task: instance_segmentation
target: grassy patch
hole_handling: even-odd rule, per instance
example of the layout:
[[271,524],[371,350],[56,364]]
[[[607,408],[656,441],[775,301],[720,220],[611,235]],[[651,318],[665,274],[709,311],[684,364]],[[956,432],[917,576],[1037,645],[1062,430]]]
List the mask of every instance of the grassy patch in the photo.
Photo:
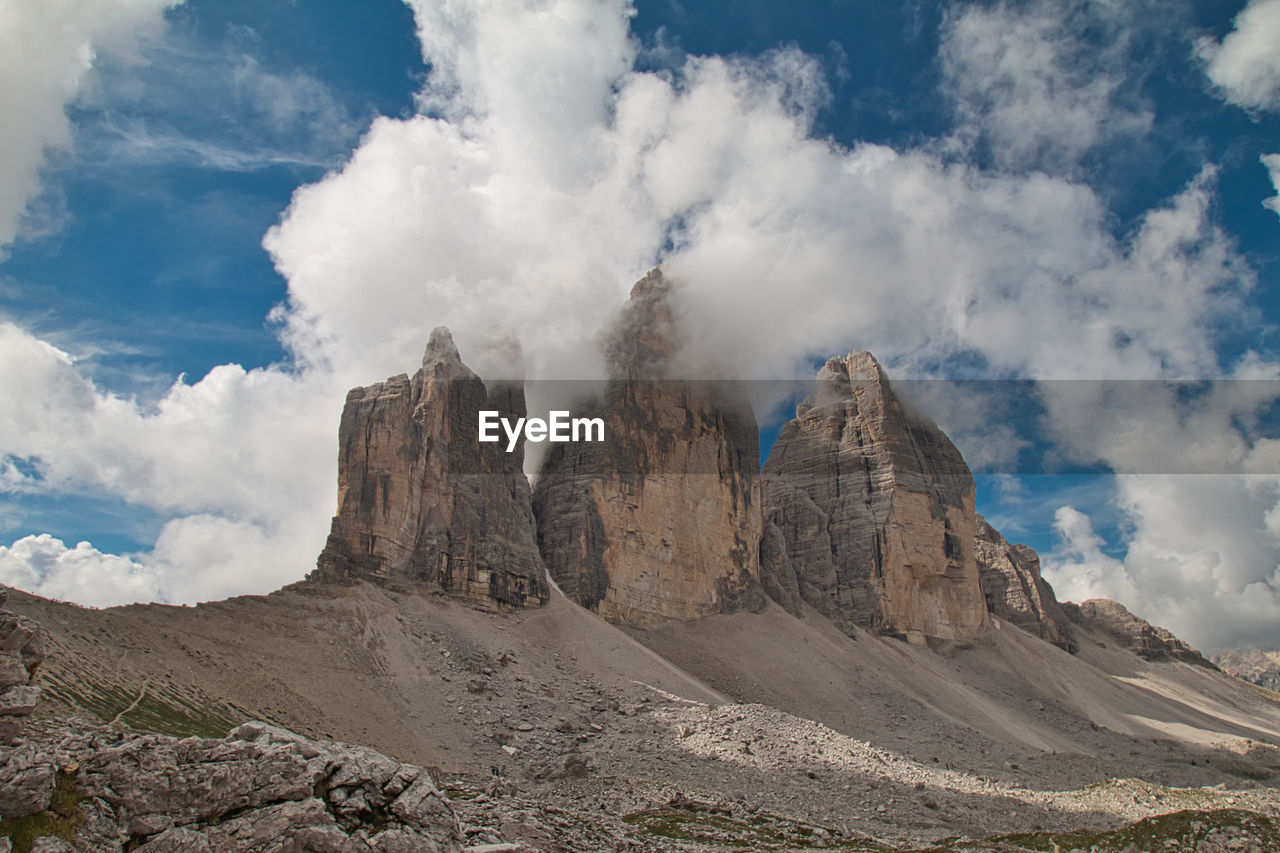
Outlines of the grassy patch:
[[996,836],[981,841],[955,840],[928,849],[920,853],[958,853],[962,851],[1035,851],[1039,853],[1061,850],[1083,849],[1104,853],[1117,853],[1132,849],[1151,850],[1160,849],[1169,841],[1177,842],[1177,849],[1196,849],[1213,834],[1220,843],[1232,836],[1244,836],[1262,843],[1265,850],[1280,850],[1280,829],[1273,820],[1259,814],[1236,809],[1186,810],[1147,818],[1116,830],[1094,832],[1088,831],[1025,833]]
[[678,841],[756,851],[811,849],[823,849],[882,853],[891,849],[869,841],[843,838],[835,831],[825,829],[823,841],[818,841],[814,827],[779,818],[758,814],[743,818],[735,817],[732,812],[705,804],[686,801],[674,801],[666,807],[636,812],[624,816],[622,820],[643,835],[655,836]]
[[84,817],[78,805],[85,799],[76,786],[75,774],[58,772],[50,805],[46,811],[24,817],[7,817],[0,820],[0,837],[8,837],[12,844],[14,853],[28,853],[35,839],[42,836],[53,836],[71,843],[84,821]]

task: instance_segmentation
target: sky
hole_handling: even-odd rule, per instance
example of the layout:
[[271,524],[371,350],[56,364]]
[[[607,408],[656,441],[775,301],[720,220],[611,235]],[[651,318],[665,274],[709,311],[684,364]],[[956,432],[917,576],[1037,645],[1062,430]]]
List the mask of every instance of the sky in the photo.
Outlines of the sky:
[[[601,374],[600,337],[634,281],[658,263],[679,285],[687,361],[705,375],[750,380],[806,378],[829,356],[870,349],[954,438],[978,474],[978,508],[1011,539],[1035,546],[1060,598],[1112,597],[1201,648],[1280,647],[1280,443],[1280,0],[918,3],[562,0],[365,0],[0,0],[0,468],[0,582],[92,606],[141,601],[187,603],[279,588],[313,568],[336,503],[336,429],[346,389],[415,369],[431,328],[448,324],[468,364],[489,377],[590,378]],[[760,405],[765,448],[786,412]]]

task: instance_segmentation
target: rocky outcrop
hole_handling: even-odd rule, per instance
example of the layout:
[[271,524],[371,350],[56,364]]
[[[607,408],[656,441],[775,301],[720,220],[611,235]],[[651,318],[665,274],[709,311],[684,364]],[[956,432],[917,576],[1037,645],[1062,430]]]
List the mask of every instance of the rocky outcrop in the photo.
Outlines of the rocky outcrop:
[[1041,576],[1039,559],[1034,550],[1024,545],[1011,544],[983,518],[979,515],[975,545],[981,588],[991,615],[1020,628],[1068,651],[1075,652],[1076,644],[1070,632],[1069,621],[1057,601],[1053,589]]
[[451,806],[423,768],[398,762],[368,748],[308,739],[262,722],[243,724],[221,739],[175,738],[154,734],[136,735],[119,742],[88,735],[71,735],[49,754],[32,749],[38,763],[56,766],[75,803],[60,806],[74,812],[46,822],[66,832],[57,849],[119,851],[124,838],[132,849],[156,853],[289,850],[328,851],[335,853],[396,853],[411,851],[453,853],[462,849],[462,833]]
[[12,743],[19,737],[39,698],[40,688],[35,682],[35,675],[44,658],[47,635],[40,625],[4,608],[7,601],[7,592],[0,589],[0,745]]
[[907,409],[898,399],[882,369],[870,354],[861,351],[828,361],[819,374],[819,390],[798,406],[796,418],[784,426],[764,467],[765,522],[779,528],[800,596],[850,634],[856,625],[921,643],[929,639],[963,641],[982,633],[990,624],[980,584],[974,544],[977,524],[974,481],[958,450],[930,420]]
[[544,603],[549,593],[537,548],[527,480],[523,473],[523,441],[509,454],[503,444],[478,442],[478,411],[496,410],[509,419],[525,416],[524,389],[515,385],[487,386],[463,363],[447,329],[437,328],[432,334],[419,371],[412,378],[402,375],[348,393],[339,431],[338,512],[312,578],[327,581],[359,580],[440,589],[482,608],[493,610]]
[[637,283],[608,341],[607,359],[611,377],[603,398],[581,410],[586,416],[604,419],[604,441],[556,444],[544,462],[533,495],[541,553],[551,575],[567,596],[611,621],[641,624],[667,619],[688,619],[765,604],[758,582],[762,528],[758,439],[755,420],[748,402],[723,385],[680,381],[669,374],[680,336],[671,308],[672,286],[657,269]]
[[1280,651],[1245,650],[1233,649],[1212,656],[1211,661],[1227,674],[1253,684],[1273,690],[1280,691]]
[[1078,605],[1064,601],[1061,607],[1071,621],[1088,629],[1102,632],[1114,639],[1124,648],[1149,661],[1178,660],[1211,668],[1216,668],[1197,651],[1179,639],[1165,628],[1154,626],[1129,611],[1121,603],[1108,599],[1089,599]]

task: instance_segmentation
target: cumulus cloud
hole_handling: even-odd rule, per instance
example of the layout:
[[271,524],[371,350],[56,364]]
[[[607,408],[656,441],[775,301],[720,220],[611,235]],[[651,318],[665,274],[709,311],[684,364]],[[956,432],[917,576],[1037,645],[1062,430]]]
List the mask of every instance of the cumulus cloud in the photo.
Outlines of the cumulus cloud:
[[19,230],[19,220],[28,202],[39,190],[39,172],[49,150],[64,148],[71,142],[71,128],[64,109],[81,89],[99,51],[128,52],[139,37],[160,25],[161,12],[182,0],[45,0],[35,3],[6,3],[0,26],[0,113],[6,117],[0,125],[0,148],[5,154],[0,163],[0,248],[13,241]]
[[1004,3],[988,7],[968,4],[951,13],[944,26],[941,53],[946,89],[953,98],[961,123],[957,134],[961,143],[983,145],[997,163],[1005,167],[1070,172],[1090,149],[1119,136],[1140,134],[1149,128],[1153,116],[1145,105],[1134,101],[1126,76],[1130,60],[1124,6],[1085,2],[1041,2],[1014,6]]
[[[1073,163],[1110,135],[1142,132],[1143,109],[1118,103],[1114,80],[1079,74],[1081,40],[1036,11],[970,10],[947,22],[944,63],[958,99],[984,106],[968,115],[1000,152],[988,169],[965,163],[940,143],[901,149],[815,138],[812,121],[828,97],[817,62],[792,49],[751,57],[691,57],[665,72],[636,72],[627,3],[554,0],[538,4],[411,2],[430,75],[413,117],[376,119],[345,166],[299,191],[263,243],[288,283],[288,300],[272,313],[295,360],[290,370],[219,367],[194,384],[181,380],[151,409],[95,389],[66,354],[11,326],[0,329],[1,383],[0,453],[40,463],[40,489],[85,482],[172,517],[150,552],[129,557],[161,595],[180,600],[265,588],[300,576],[313,561],[333,507],[333,436],[345,389],[414,368],[431,327],[449,324],[466,360],[486,376],[579,377],[600,374],[599,335],[634,280],[659,261],[680,285],[689,369],[740,379],[808,375],[813,360],[858,346],[870,349],[900,375],[933,375],[957,362],[988,376],[1088,378],[1222,377],[1214,342],[1224,319],[1246,306],[1253,276],[1213,220],[1215,170],[1208,168],[1118,236],[1105,200],[1074,176]],[[1146,571],[1104,554],[1086,520],[1065,514],[1061,578],[1075,564],[1137,610],[1159,594],[1161,561]],[[1223,548],[1233,581],[1257,582],[1269,554]],[[1180,544],[1152,529],[1130,541],[1131,558]],[[1151,497],[1132,489],[1124,506],[1137,525],[1146,525]],[[56,564],[60,546],[26,543],[22,552]],[[1103,435],[1092,452],[1122,457],[1122,436]],[[1258,442],[1247,436],[1228,448],[1244,467]],[[962,428],[983,425],[973,406],[953,415]],[[1049,133],[1022,129],[1043,112]]]
[[319,373],[305,378],[274,368],[246,371],[236,365],[221,365],[193,385],[180,378],[153,408],[98,390],[83,376],[70,356],[9,323],[0,325],[0,400],[0,446],[7,455],[39,464],[5,467],[5,491],[40,492],[84,483],[170,517],[150,555],[136,556],[129,569],[77,545],[75,557],[52,559],[57,549],[47,540],[12,550],[0,571],[0,580],[20,584],[26,576],[15,569],[24,554],[44,561],[31,568],[43,588],[70,589],[69,574],[84,570],[83,588],[94,590],[76,601],[122,603],[146,590],[166,601],[189,601],[247,591],[264,592],[301,576],[313,560],[333,504],[333,432],[341,407],[340,397]]
[[1280,108],[1280,51],[1276,47],[1280,42],[1280,0],[1251,0],[1235,18],[1232,29],[1220,43],[1207,38],[1198,43],[1198,53],[1207,62],[1206,74],[1227,101],[1248,109],[1271,110]]

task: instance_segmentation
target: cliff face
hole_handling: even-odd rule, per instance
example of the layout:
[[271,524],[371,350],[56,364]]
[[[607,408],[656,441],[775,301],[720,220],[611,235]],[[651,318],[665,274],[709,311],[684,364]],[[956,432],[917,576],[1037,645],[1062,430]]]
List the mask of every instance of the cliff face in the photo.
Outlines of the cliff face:
[[447,329],[433,331],[420,370],[411,378],[403,374],[348,394],[339,431],[338,512],[312,578],[330,581],[359,580],[437,588],[489,610],[545,603],[548,593],[544,568],[537,551],[528,484],[523,472],[523,443],[509,454],[501,444],[480,444],[477,439],[478,411],[497,410],[510,419],[525,415],[523,389],[504,385],[490,390],[462,361]]
[[1012,545],[983,518],[979,515],[975,545],[981,588],[991,614],[1070,652],[1076,649],[1067,617],[1058,603],[1052,587],[1041,578],[1039,558],[1035,551],[1025,545]]
[[605,422],[605,441],[554,445],[539,474],[533,497],[541,553],[551,575],[567,596],[611,621],[641,624],[667,619],[688,619],[765,604],[758,582],[762,527],[758,440],[754,416],[747,402],[727,394],[721,385],[680,381],[668,375],[679,337],[670,308],[671,286],[656,269],[638,282],[608,342],[609,383],[603,399],[583,411]]
[[1128,650],[1148,661],[1178,660],[1215,669],[1216,667],[1195,650],[1164,628],[1153,625],[1130,612],[1121,603],[1108,599],[1090,599],[1078,604],[1063,602],[1062,609],[1071,621],[1084,627],[1106,633]]
[[1222,671],[1234,677],[1268,689],[1280,691],[1280,651],[1272,651],[1233,649],[1214,655],[1211,659]]
[[[980,584],[974,544],[977,525],[973,478],[955,446],[931,421],[902,407],[878,363],[866,352],[855,352],[844,358],[831,359],[818,375],[822,388],[799,405],[796,417],[783,428],[764,468],[765,522],[779,529],[800,596],[847,632],[857,625],[920,643],[930,638],[962,641],[980,634],[990,624]],[[770,584],[786,585],[785,571]]]

